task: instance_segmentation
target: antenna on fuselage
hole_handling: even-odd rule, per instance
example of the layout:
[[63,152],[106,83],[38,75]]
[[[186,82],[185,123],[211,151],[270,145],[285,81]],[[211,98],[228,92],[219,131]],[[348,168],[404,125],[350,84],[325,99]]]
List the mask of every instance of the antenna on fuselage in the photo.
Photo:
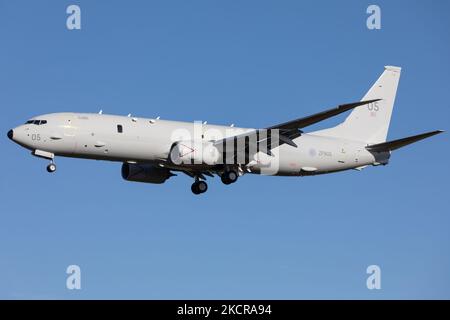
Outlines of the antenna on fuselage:
[[156,119],[151,119],[148,121],[152,124],[153,124],[158,120],[160,119],[160,116],[157,116]]

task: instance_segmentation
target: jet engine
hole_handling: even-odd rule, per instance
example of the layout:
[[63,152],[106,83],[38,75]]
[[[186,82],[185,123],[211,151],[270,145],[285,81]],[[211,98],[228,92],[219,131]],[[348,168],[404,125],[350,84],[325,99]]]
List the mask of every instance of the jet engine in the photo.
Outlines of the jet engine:
[[201,164],[214,165],[219,163],[221,159],[221,154],[217,148],[210,142],[204,143],[205,142],[185,141],[181,141],[174,144],[171,149],[170,156],[170,160],[175,164],[183,164],[187,165],[196,164]]
[[123,163],[122,167],[121,172],[123,179],[129,181],[149,183],[160,184],[164,183],[168,179],[174,175],[169,169],[163,168],[148,164],[135,164]]

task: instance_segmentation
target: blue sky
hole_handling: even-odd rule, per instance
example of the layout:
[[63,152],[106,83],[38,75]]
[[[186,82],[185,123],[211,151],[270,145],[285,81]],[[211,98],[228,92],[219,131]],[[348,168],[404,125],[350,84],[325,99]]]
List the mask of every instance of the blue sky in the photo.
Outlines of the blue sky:
[[[390,299],[450,299],[449,141],[447,133],[395,152],[388,166],[307,178],[293,178],[246,176],[230,187],[214,178],[206,195],[193,196],[190,190],[191,178],[181,175],[160,186],[122,181],[119,163],[57,158],[58,172],[51,176],[45,171],[46,161],[34,157],[6,138],[6,132],[34,115],[64,111],[95,112],[153,117],[180,120],[206,120],[210,123],[262,127],[321,111],[341,103],[359,100],[383,70],[383,65],[400,65],[403,70],[388,138],[392,139],[436,129],[448,130],[450,112],[448,96],[450,82],[449,1],[188,1],[0,1],[0,63],[1,149],[0,298],[117,299],[315,299]],[[82,30],[70,31],[66,29],[66,7],[72,3],[81,6]],[[382,14],[382,30],[371,31],[366,28],[366,7],[378,3]],[[66,290],[67,265],[78,264],[82,271],[82,290]],[[382,271],[382,290],[366,289],[366,266],[378,264]],[[330,126],[342,120],[344,116],[313,126],[311,130]]]

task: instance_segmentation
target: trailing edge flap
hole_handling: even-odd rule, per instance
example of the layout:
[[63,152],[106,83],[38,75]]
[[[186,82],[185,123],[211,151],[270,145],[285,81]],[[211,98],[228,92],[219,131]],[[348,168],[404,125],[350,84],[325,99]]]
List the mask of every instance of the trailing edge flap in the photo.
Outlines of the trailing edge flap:
[[445,132],[441,130],[435,130],[437,131],[433,131],[421,134],[400,139],[381,143],[367,146],[366,149],[369,151],[379,152],[383,152],[392,151],[413,143],[432,136],[443,132]]

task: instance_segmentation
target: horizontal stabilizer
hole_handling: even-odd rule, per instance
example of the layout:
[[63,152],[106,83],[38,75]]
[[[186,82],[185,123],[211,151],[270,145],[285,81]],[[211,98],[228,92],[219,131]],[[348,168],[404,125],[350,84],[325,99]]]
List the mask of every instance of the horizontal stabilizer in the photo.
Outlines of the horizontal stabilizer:
[[438,130],[434,131],[421,134],[400,139],[386,142],[367,146],[366,148],[368,151],[381,152],[392,151],[413,143],[432,136],[443,132],[445,132],[441,130]]

